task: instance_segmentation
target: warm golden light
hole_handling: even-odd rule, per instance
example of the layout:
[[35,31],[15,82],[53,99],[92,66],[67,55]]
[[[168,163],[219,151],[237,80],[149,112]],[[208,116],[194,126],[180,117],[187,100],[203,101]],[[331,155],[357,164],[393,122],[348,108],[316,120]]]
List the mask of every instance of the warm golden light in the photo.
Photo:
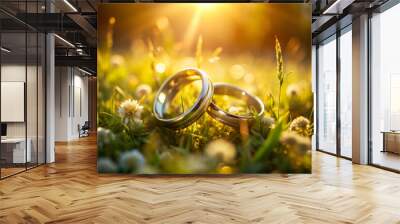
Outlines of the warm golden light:
[[160,73],[164,73],[166,69],[166,65],[162,63],[157,63],[155,66],[155,70],[156,72],[162,74]]
[[169,24],[169,21],[167,17],[160,17],[162,18],[157,19],[156,24],[158,29],[162,30],[166,30],[164,29],[168,28]]
[[209,10],[214,8],[217,7],[218,4],[212,3],[200,3],[195,5],[197,6],[197,7],[203,10]]
[[200,23],[200,22],[207,12],[209,12],[217,8],[219,4],[215,3],[195,3],[197,4],[193,4],[192,3],[193,7],[197,8],[196,12],[193,15],[190,23],[185,34],[184,42],[184,46],[187,48],[189,47],[193,44],[196,34],[197,36],[197,30]]
[[109,23],[110,25],[114,25],[116,21],[115,17],[110,17],[109,19]]
[[221,174],[231,174],[233,173],[233,169],[229,166],[223,166],[217,171]]

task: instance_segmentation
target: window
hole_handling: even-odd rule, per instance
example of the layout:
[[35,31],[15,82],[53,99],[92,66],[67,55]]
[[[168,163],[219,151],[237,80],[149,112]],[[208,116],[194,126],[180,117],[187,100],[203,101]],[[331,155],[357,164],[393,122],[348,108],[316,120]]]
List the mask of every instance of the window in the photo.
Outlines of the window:
[[318,102],[317,106],[318,112],[317,111],[318,119],[318,149],[324,151],[332,153],[336,153],[336,83],[336,78],[337,74],[336,67],[336,36],[333,36],[324,43],[320,44],[318,48],[318,94]]
[[345,157],[352,158],[352,37],[351,26],[347,27],[349,28],[344,29],[340,37],[340,154]]
[[[7,14],[1,12],[0,16],[11,23],[0,23],[0,45],[1,49],[0,64],[0,82],[1,102],[0,106],[2,137],[0,147],[0,178],[4,178],[37,166],[41,164],[45,163],[45,71],[44,67],[45,63],[45,35],[39,31],[26,25],[22,22]],[[17,5],[4,2],[0,3],[1,6],[8,5],[22,16],[26,13],[36,13],[40,11],[40,7],[45,2],[41,1],[26,2],[18,2],[17,8],[13,7]]]
[[371,109],[370,114],[371,122],[370,129],[372,145],[371,152],[371,161],[373,164],[397,170],[400,170],[400,105],[399,101],[400,91],[400,64],[398,58],[400,47],[399,41],[400,37],[400,32],[397,27],[400,20],[400,4],[399,4],[381,13],[374,15],[371,20],[371,81],[370,85],[371,89],[370,106]]

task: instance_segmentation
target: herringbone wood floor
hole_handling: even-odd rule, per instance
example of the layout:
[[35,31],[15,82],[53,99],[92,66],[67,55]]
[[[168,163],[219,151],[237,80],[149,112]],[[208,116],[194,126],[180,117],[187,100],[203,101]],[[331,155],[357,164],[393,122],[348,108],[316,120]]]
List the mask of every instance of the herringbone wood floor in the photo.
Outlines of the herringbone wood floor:
[[97,175],[95,166],[96,154],[96,143],[94,137],[67,144],[57,144],[57,163],[40,167],[7,179],[0,181],[0,223],[172,223],[375,223],[400,223],[400,175],[367,166],[352,165],[349,161],[320,153],[313,153],[313,175],[248,175],[224,177],[176,177],[171,176],[145,177]]

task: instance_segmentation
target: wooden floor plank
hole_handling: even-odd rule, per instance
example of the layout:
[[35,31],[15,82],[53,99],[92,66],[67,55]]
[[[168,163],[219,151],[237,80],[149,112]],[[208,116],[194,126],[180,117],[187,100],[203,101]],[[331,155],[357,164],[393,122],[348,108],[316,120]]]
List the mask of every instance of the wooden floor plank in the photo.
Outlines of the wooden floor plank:
[[119,175],[97,175],[96,170],[96,138],[91,137],[66,144],[56,144],[56,163],[40,167],[0,181],[0,223],[400,223],[400,175],[368,166],[355,165],[348,161],[318,152],[313,152],[313,175],[243,175],[224,177],[187,176],[189,177],[165,176],[150,177]]

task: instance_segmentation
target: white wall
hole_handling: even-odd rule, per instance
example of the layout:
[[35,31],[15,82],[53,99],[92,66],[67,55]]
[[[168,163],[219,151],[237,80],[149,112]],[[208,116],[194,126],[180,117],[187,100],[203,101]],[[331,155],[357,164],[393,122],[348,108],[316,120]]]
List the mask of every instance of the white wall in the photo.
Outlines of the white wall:
[[[42,68],[28,65],[27,67],[23,64],[3,64],[1,67],[1,82],[22,82],[26,83],[26,107],[22,108],[24,114],[26,109],[27,120],[22,122],[7,122],[7,138],[25,138],[25,134],[29,140],[32,153],[32,161],[35,162],[38,157],[40,163],[44,163],[44,152],[45,148],[44,135],[45,134],[44,127],[45,123],[44,116],[44,86]],[[1,110],[10,110],[10,108],[1,108]],[[40,156],[36,156],[38,152]],[[6,95],[1,97],[7,97]]]
[[88,78],[82,75],[85,75],[75,68],[67,67],[56,67],[56,75],[55,108],[55,124],[56,128],[55,137],[55,141],[68,141],[79,138],[78,125],[83,125],[85,121],[88,121]]
[[[8,65],[2,65],[1,68],[1,81],[18,81],[25,82],[25,65],[20,65],[16,64],[12,65]],[[25,123],[23,122],[14,122],[10,123],[7,123],[7,137],[25,137]],[[7,108],[2,108],[0,109],[4,110]]]
[[[26,69],[25,65],[11,64],[1,65],[1,81],[8,82],[12,81],[25,82]],[[25,137],[25,122],[7,122],[7,137]],[[28,74],[35,72],[36,74],[36,67],[28,66],[27,68]],[[30,89],[28,89],[27,97],[36,97],[36,89],[34,89],[34,92],[29,92]],[[32,117],[33,114],[27,113],[28,121],[36,120],[36,114]],[[28,102],[34,101],[31,99],[27,99]],[[7,108],[0,108],[3,110],[7,110]],[[33,125],[28,125],[29,127]],[[36,82],[33,84],[36,85]]]
[[72,98],[74,99],[72,111],[72,116],[71,125],[72,129],[71,130],[71,134],[74,138],[78,137],[79,134],[78,129],[78,124],[82,126],[86,120],[87,122],[88,120],[88,78],[86,77],[81,76],[82,72],[77,75],[76,74],[77,69],[76,71],[75,69],[74,81],[73,83],[74,89]]
[[55,141],[67,141],[68,139],[69,126],[68,123],[69,111],[69,106],[68,104],[69,98],[68,94],[69,90],[70,78],[68,74],[70,68],[64,67],[56,67],[55,70]]

